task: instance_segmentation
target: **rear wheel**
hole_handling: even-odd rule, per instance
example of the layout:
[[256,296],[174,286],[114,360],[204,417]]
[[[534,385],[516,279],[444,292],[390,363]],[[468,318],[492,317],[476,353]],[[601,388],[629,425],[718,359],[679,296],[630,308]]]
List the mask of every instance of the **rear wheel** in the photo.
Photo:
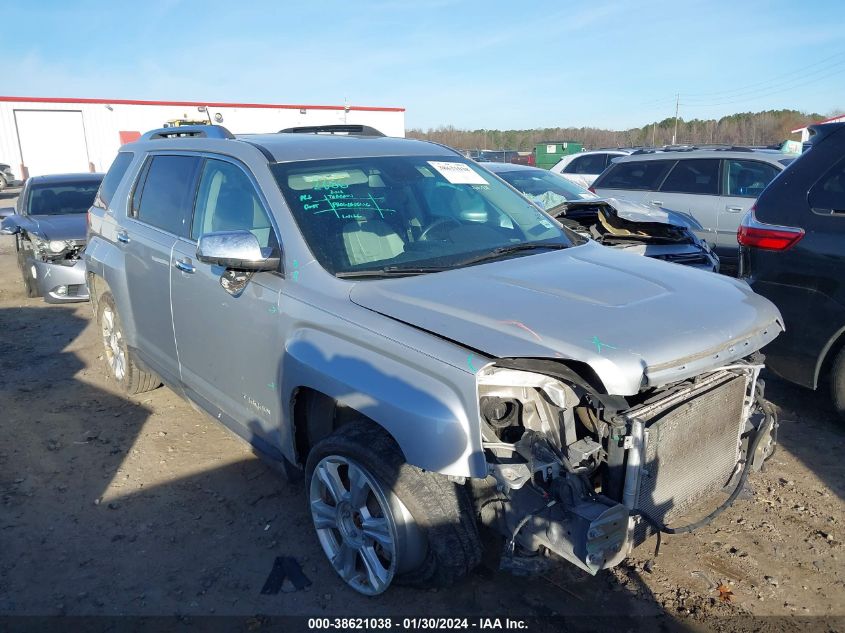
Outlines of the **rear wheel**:
[[843,347],[835,357],[831,366],[830,375],[830,382],[831,392],[834,408],[841,418],[845,419],[845,347]]
[[309,455],[306,470],[306,481],[309,505],[319,541],[336,572],[350,587],[363,594],[374,595],[382,593],[394,582],[419,586],[440,586],[450,584],[473,569],[480,562],[481,550],[472,507],[466,491],[443,475],[427,472],[407,464],[394,440],[381,428],[367,420],[359,420],[346,425],[316,445]]
[[127,394],[132,395],[142,393],[156,388],[161,385],[161,380],[156,374],[141,370],[133,357],[126,344],[122,323],[117,312],[113,298],[110,293],[106,292],[99,299],[98,319],[104,348],[104,356],[112,376]]

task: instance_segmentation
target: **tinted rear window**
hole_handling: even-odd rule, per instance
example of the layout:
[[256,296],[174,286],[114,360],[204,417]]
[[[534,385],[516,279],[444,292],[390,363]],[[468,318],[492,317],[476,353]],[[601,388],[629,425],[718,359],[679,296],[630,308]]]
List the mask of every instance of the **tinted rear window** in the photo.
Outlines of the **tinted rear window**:
[[624,189],[635,190],[656,190],[669,170],[676,162],[671,160],[654,160],[652,161],[639,161],[623,162],[612,164],[604,174],[594,184],[594,188]]
[[660,188],[661,192],[697,194],[710,194],[715,195],[719,193],[718,185],[719,159],[687,159],[678,161],[676,165],[668,175]]
[[810,206],[818,212],[829,213],[845,213],[845,158],[826,173],[813,187],[809,196]]
[[108,207],[115,192],[133,159],[134,154],[130,152],[120,152],[114,160],[101,185],[94,201],[94,206],[104,208]]
[[187,237],[190,233],[190,228],[194,195],[197,175],[200,160],[193,156],[168,156],[160,155],[152,158],[143,183],[137,214],[138,220],[182,237]]

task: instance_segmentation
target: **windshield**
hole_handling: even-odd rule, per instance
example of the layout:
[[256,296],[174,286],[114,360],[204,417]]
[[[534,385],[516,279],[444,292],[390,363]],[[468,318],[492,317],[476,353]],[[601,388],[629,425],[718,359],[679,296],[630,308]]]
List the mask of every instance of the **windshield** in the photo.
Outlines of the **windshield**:
[[542,169],[523,169],[511,171],[497,171],[497,175],[521,192],[530,200],[542,208],[548,210],[568,201],[598,199],[596,195],[559,175]]
[[461,157],[376,157],[274,164],[271,168],[292,213],[309,247],[320,264],[333,274],[389,269],[393,272],[415,269],[420,272],[466,265],[485,253],[504,257],[530,254],[535,251],[522,245],[536,245],[539,253],[546,244],[550,248],[572,245],[573,237],[547,216],[488,173]]
[[28,215],[53,215],[86,213],[93,202],[100,185],[100,180],[93,180],[68,183],[55,183],[47,185],[34,185],[30,191],[27,210]]

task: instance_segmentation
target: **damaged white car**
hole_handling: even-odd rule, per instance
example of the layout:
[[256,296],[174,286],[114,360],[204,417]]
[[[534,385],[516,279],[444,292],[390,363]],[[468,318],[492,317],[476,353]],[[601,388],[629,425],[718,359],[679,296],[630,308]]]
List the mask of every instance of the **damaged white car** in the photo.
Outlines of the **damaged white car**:
[[484,167],[507,182],[565,226],[604,245],[622,249],[629,252],[715,272],[719,272],[719,259],[706,242],[697,237],[695,231],[703,232],[701,225],[690,216],[664,208],[658,208],[629,200],[613,198],[603,198],[555,173],[540,168],[510,164],[485,164]]
[[775,446],[776,417],[762,395],[760,349],[783,330],[778,308],[739,281],[602,246],[562,226],[482,167],[443,146],[409,139],[294,133],[234,136],[219,126],[160,129],[123,148],[107,178],[115,194],[93,204],[85,258],[91,295],[112,378],[131,394],[166,384],[243,437],[293,479],[303,473],[315,535],[335,571],[352,589],[378,595],[396,582],[422,586],[452,583],[481,562],[480,525],[491,527],[501,538],[502,566],[524,572],[567,561],[592,574],[616,565],[653,532],[680,532],[709,522],[736,498],[752,470],[760,468]]

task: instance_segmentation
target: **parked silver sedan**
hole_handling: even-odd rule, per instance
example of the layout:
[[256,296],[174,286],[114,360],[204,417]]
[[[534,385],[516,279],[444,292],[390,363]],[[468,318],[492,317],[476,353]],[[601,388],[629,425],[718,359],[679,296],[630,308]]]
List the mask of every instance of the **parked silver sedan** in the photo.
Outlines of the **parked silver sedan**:
[[85,280],[86,267],[82,255],[86,241],[86,213],[93,202],[103,178],[102,174],[85,173],[41,176],[28,178],[18,200],[17,207],[0,209],[0,217],[3,217],[0,232],[15,236],[18,264],[29,297],[42,296],[49,304],[88,300],[88,292]]

